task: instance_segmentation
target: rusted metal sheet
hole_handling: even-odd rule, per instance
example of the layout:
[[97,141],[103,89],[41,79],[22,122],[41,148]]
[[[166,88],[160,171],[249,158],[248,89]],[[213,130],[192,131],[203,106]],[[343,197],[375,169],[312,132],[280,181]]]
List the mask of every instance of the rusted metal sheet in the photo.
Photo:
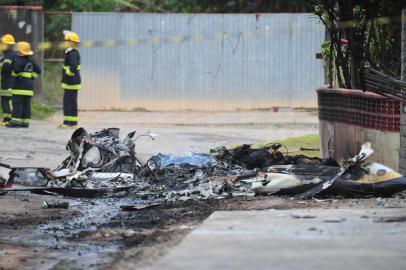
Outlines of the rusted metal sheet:
[[[0,36],[9,33],[13,35],[17,41],[25,41],[30,42],[32,47],[34,50],[34,58],[43,72],[43,50],[36,50],[35,45],[43,41],[44,37],[44,27],[42,10],[40,6],[0,6]],[[43,86],[43,73],[34,81],[35,95],[41,98],[43,94],[42,88]]]

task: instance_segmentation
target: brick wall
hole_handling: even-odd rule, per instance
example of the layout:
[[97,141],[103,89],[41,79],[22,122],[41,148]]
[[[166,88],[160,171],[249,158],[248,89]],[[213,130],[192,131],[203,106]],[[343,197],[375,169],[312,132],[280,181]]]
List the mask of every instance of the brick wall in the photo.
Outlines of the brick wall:
[[317,90],[318,96],[319,119],[324,120],[344,123],[370,129],[382,131],[399,132],[400,130],[400,102],[396,100],[387,98],[373,93],[363,92],[359,90],[337,89],[332,89],[322,88]]
[[364,142],[369,141],[371,142],[376,153],[368,160],[382,163],[396,170],[400,168],[400,155],[406,156],[406,151],[399,154],[400,138],[400,111],[401,105],[399,101],[381,96],[377,94],[358,90],[321,88],[317,90],[318,96],[320,132],[321,140],[321,148],[323,157],[329,156],[329,149],[333,149],[333,157],[339,161],[356,154]]

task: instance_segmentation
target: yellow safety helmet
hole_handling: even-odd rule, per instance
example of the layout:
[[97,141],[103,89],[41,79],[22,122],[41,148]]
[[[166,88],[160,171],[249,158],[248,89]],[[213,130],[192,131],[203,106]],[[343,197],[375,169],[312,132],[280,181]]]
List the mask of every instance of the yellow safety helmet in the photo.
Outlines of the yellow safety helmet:
[[15,44],[15,40],[13,36],[10,34],[6,34],[2,36],[1,39],[1,43],[9,45],[11,45]]
[[78,34],[74,32],[65,30],[66,31],[63,31],[64,36],[64,40],[66,41],[77,42],[75,43],[80,43],[80,40]]
[[21,54],[26,56],[29,55],[33,55],[34,52],[31,49],[31,47],[29,43],[24,41],[20,42],[19,41],[16,45],[16,51]]

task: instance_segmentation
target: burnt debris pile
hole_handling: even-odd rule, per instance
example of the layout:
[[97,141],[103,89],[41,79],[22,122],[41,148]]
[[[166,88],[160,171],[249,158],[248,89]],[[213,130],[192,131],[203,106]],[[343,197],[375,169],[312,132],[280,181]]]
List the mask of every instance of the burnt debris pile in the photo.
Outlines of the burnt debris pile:
[[363,144],[358,155],[343,161],[341,167],[333,158],[322,159],[300,155],[290,156],[287,151],[283,151],[283,146],[276,143],[257,149],[248,144],[232,148],[221,147],[210,150],[210,154],[200,153],[188,153],[182,156],[176,156],[169,154],[157,154],[144,163],[137,155],[135,141],[141,136],[147,136],[154,139],[151,133],[138,136],[133,131],[121,140],[119,136],[119,129],[111,128],[89,134],[84,128],[78,128],[72,135],[66,146],[69,155],[56,169],[23,167],[11,167],[5,164],[0,164],[0,191],[5,192],[16,191],[49,192],[73,196],[88,197],[123,191],[131,192],[135,194],[150,195],[167,201],[214,198],[223,198],[232,196],[287,195],[304,199],[316,196],[332,195],[351,196],[389,196],[406,189],[406,178],[390,168],[378,163],[365,163],[373,153],[370,142]]

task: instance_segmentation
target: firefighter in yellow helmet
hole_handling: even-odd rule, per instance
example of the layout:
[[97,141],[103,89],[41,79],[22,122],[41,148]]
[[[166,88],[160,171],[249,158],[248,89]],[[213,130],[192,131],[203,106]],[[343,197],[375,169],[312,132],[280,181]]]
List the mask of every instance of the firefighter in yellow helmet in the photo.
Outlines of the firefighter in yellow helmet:
[[64,112],[63,124],[59,125],[58,128],[75,128],[78,122],[78,108],[77,101],[78,91],[81,87],[80,64],[79,44],[80,42],[79,36],[74,32],[70,31],[64,31],[64,39],[67,43],[67,48],[65,51],[65,57],[63,69],[61,88],[64,89],[63,106],[63,114]]
[[0,45],[3,55],[0,59],[0,74],[1,72],[0,90],[1,104],[3,112],[3,119],[0,123],[1,127],[7,123],[11,120],[11,93],[10,89],[12,84],[13,78],[11,74],[13,60],[16,55],[12,48],[15,43],[14,37],[10,34],[6,34],[0,37]]
[[11,121],[5,125],[11,128],[24,127],[28,129],[31,118],[31,99],[34,94],[34,89],[33,80],[37,78],[41,71],[39,67],[31,57],[33,54],[30,44],[27,42],[23,41],[16,44],[16,49],[17,53],[12,64],[12,75],[14,79],[11,86],[12,102],[13,107]]

